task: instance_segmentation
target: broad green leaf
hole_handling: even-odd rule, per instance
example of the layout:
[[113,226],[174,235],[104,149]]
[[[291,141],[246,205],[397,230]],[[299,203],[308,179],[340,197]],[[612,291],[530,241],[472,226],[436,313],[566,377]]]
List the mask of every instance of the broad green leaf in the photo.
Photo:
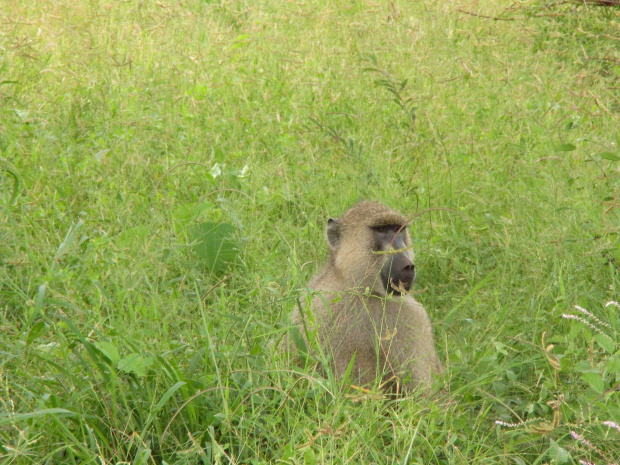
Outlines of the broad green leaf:
[[219,223],[205,222],[197,225],[192,228],[190,232],[191,239],[194,244],[194,251],[208,269],[213,272],[220,273],[237,260],[239,247],[234,238],[234,234],[236,230],[233,225],[226,223]]
[[189,203],[180,205],[174,210],[172,214],[174,219],[182,223],[186,224],[192,221],[197,220],[202,213],[209,210],[213,208],[213,205],[207,202],[202,202],[199,204]]
[[616,355],[609,357],[609,358],[606,364],[606,372],[609,374],[615,375],[617,377],[620,373],[620,356]]
[[572,144],[568,143],[569,144],[561,144],[554,147],[554,150],[557,151],[565,152],[574,151],[576,148],[576,146]]
[[312,449],[308,448],[304,454],[304,463],[307,465],[313,465],[317,463],[316,457]]
[[146,370],[153,362],[153,358],[140,354],[132,354],[118,361],[118,369],[127,373],[132,373],[138,376],[142,377],[146,375]]
[[581,379],[587,383],[594,391],[600,394],[604,391],[605,384],[603,379],[599,373],[591,372],[581,374]]
[[602,334],[598,334],[594,336],[595,340],[601,348],[603,348],[606,352],[611,354],[615,352],[615,349],[616,345],[613,340],[612,340],[607,336]]
[[110,342],[100,342],[94,342],[95,347],[99,350],[115,365],[119,362],[120,358],[119,352],[114,344]]
[[571,456],[569,452],[563,448],[559,446],[559,444],[552,439],[550,439],[550,446],[548,452],[549,457],[559,464],[568,463],[572,462]]
[[591,364],[590,364],[589,360],[581,360],[574,364],[574,370],[578,373],[585,373],[596,372],[596,369],[592,368]]
[[27,345],[29,345],[36,339],[42,335],[47,331],[48,327],[43,321],[39,321],[32,327],[28,333],[26,340]]
[[620,161],[620,156],[614,153],[610,152],[603,152],[599,154],[600,158],[603,159],[613,161]]

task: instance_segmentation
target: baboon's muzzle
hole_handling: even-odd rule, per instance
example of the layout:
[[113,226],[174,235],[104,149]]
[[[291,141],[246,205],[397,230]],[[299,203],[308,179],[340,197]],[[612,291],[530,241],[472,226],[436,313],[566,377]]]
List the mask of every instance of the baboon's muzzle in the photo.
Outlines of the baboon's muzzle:
[[394,254],[390,254],[381,271],[381,277],[384,287],[388,293],[392,293],[399,295],[404,291],[409,291],[414,283],[415,277],[415,267],[408,255],[404,252]]

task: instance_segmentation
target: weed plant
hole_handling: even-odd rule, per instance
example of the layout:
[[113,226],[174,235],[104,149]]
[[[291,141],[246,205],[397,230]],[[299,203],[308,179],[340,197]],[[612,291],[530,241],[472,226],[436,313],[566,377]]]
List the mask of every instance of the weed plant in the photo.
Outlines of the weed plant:
[[[620,100],[620,10],[576,3],[473,1],[226,1],[2,0],[0,16],[0,464],[392,463],[407,464],[620,464],[620,309],[605,302],[620,300]],[[417,296],[432,315],[440,353],[446,365],[445,398],[385,400],[378,391],[360,392],[275,349],[290,328],[286,317],[306,296],[306,283],[325,257],[325,221],[361,199],[379,200],[411,215],[418,273]]]

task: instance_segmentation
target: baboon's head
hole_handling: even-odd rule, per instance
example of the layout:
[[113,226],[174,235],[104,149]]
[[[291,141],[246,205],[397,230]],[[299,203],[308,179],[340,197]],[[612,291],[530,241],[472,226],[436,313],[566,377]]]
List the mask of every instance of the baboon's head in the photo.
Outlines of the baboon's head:
[[400,295],[402,290],[410,291],[415,278],[415,269],[409,247],[411,242],[407,229],[408,219],[377,202],[362,202],[347,211],[338,219],[329,219],[327,226],[327,237],[330,249],[330,261],[342,277],[351,282],[352,286],[370,288],[377,294],[384,296],[388,294]]

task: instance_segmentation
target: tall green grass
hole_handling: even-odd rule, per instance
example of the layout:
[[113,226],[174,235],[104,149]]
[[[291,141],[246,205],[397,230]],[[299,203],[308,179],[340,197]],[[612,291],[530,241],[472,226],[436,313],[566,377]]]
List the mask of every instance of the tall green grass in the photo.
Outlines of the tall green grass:
[[[0,462],[9,464],[72,463],[194,464],[199,463],[505,463],[616,463],[620,454],[620,383],[619,310],[606,302],[619,300],[620,160],[618,10],[577,4],[477,2],[261,2],[31,1],[7,0],[0,10]],[[304,299],[306,283],[325,257],[324,223],[360,199],[377,199],[411,216],[417,259],[419,297],[433,318],[439,351],[447,366],[446,399],[405,398],[394,401],[352,390],[331,376],[322,376],[275,349],[288,330],[287,314]]]

